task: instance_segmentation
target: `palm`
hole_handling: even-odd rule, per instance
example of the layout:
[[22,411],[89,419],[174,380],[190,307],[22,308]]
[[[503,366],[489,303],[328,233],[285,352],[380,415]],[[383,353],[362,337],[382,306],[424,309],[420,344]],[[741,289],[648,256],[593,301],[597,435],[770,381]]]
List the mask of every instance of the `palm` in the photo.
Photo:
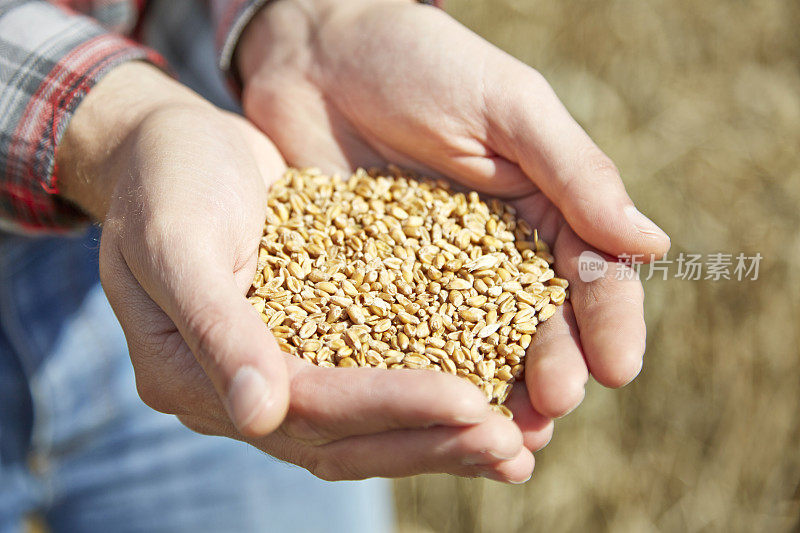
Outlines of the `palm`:
[[[494,479],[521,481],[530,476],[534,461],[518,428],[495,413],[490,413],[481,393],[469,383],[444,373],[362,369],[322,369],[284,355],[243,296],[252,283],[266,211],[267,188],[285,167],[281,157],[265,137],[242,118],[180,109],[153,116],[141,128],[129,152],[119,159],[127,178],[120,184],[121,200],[114,202],[104,228],[101,249],[101,274],[107,294],[124,328],[136,373],[138,393],[153,408],[178,415],[183,423],[196,431],[242,439],[277,457],[304,466],[318,476],[329,479],[411,475],[426,472],[448,472],[460,475],[491,475]],[[268,377],[270,396],[251,397],[248,402],[231,402],[229,392],[239,369],[257,366]],[[540,448],[550,436],[547,423],[532,423],[524,436],[528,448]],[[129,165],[146,158],[157,163]],[[127,196],[136,194],[138,202],[127,201]]]
[[[480,90],[482,69],[474,66],[492,60],[487,52],[496,52],[481,41],[471,42],[475,49],[448,50],[441,47],[440,40],[460,41],[467,32],[450,19],[431,10],[414,6],[391,4],[331,18],[317,35],[309,57],[306,40],[285,36],[279,44],[289,50],[264,59],[263,75],[244,92],[245,114],[274,141],[291,164],[325,166],[329,170],[347,170],[355,166],[382,165],[389,162],[433,174],[457,177],[460,182],[475,188],[499,190],[507,197],[532,191],[532,186],[512,157],[506,157],[498,139],[491,139]],[[402,22],[415,31],[397,32],[394,27]],[[291,10],[291,5],[277,3],[272,9]],[[281,24],[278,10],[273,23]],[[284,61],[286,55],[299,60]]]
[[[558,273],[570,281],[571,301],[539,331],[525,367],[528,395],[517,391],[511,402],[521,426],[544,424],[543,416],[561,416],[582,401],[588,370],[605,385],[621,386],[639,371],[645,338],[641,286],[637,280],[623,281],[613,275],[621,266],[610,262],[607,278],[588,284],[578,279],[577,260],[583,250],[596,250],[578,237],[578,233],[612,253],[664,250],[666,235],[642,244],[641,235],[619,226],[621,208],[627,201],[621,182],[605,179],[612,166],[568,115],[538,74],[476,37],[439,11],[412,5],[388,3],[336,12],[314,28],[311,34],[281,32],[294,15],[291,2],[274,3],[258,31],[276,36],[272,54],[259,54],[255,64],[242,61],[247,80],[243,101],[246,115],[272,139],[290,164],[346,172],[357,166],[382,166],[391,162],[428,174],[447,176],[467,186],[510,200],[553,248]],[[583,181],[565,178],[563,169],[575,161],[597,172]],[[607,203],[606,212],[591,212],[588,203]],[[552,121],[561,126],[555,135],[545,129]]]

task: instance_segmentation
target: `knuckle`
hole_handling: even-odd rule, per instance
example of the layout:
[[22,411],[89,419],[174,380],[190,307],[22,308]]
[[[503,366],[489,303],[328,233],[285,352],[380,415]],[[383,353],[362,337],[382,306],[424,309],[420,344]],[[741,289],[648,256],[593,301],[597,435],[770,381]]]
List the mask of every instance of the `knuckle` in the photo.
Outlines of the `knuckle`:
[[578,198],[583,198],[596,193],[598,188],[621,187],[620,175],[617,167],[614,162],[591,141],[587,140],[588,145],[579,150],[576,161],[571,167],[562,169],[561,181],[564,192],[570,196]]
[[[554,95],[553,90],[544,76],[539,71],[513,60],[513,74],[504,82],[487,83],[486,87],[489,91],[485,98],[486,102],[494,102],[499,109],[507,108],[509,112],[508,116],[512,125],[523,127],[530,112],[531,102],[541,102],[550,100]],[[508,97],[509,90],[517,96],[509,102]]]
[[594,281],[586,286],[584,290],[582,305],[584,309],[589,312],[600,311],[604,308],[604,304],[611,300],[616,291],[614,284],[616,280],[610,279],[613,274],[614,267],[610,266],[609,270],[612,273],[603,278]]
[[587,159],[587,167],[590,172],[606,177],[611,177],[615,178],[619,176],[619,171],[615,163],[597,147],[593,146],[589,151]]
[[532,87],[539,90],[544,89],[551,90],[551,86],[543,74],[539,71],[533,68],[526,68],[526,74],[528,78],[527,83]]
[[541,91],[552,91],[551,86],[543,74],[538,70],[530,66],[515,58],[504,56],[499,59],[502,69],[505,73],[510,87],[514,87],[516,91],[522,91],[526,93],[525,96],[535,98],[540,96]]

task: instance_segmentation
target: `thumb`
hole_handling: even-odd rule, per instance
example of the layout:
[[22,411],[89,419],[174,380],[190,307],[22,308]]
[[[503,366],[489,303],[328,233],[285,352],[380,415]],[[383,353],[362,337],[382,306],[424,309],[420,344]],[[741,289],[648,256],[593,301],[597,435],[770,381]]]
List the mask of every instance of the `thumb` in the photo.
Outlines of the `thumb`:
[[214,269],[194,260],[193,265],[204,265],[200,268],[182,272],[180,288],[174,291],[166,310],[175,323],[183,338],[212,382],[233,423],[242,434],[249,437],[263,436],[273,431],[282,423],[288,409],[288,379],[285,359],[274,338],[236,285],[232,274],[223,268]]
[[[506,73],[489,75],[496,83],[486,84],[485,102],[490,134],[504,156],[517,162],[525,173],[559,209],[575,232],[587,243],[616,256],[623,254],[661,255],[669,249],[670,239],[658,226],[637,210],[627,193],[614,163],[594,143],[563,106],[547,82],[535,71],[510,58],[496,63]],[[518,72],[516,76],[507,75],[512,70]]]

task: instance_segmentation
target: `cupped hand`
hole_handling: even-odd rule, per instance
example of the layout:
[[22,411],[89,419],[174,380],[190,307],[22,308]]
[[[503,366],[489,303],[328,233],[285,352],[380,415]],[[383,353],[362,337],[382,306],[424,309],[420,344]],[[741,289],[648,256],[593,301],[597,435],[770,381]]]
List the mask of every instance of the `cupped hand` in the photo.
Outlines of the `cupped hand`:
[[[265,135],[241,118],[218,110],[151,67],[132,63],[110,73],[81,104],[61,145],[59,156],[60,181],[64,195],[103,223],[100,257],[101,282],[126,335],[140,397],[154,409],[176,415],[187,426],[199,432],[241,439],[276,457],[302,466],[324,479],[349,479],[434,472],[485,476],[505,481],[521,481],[529,477],[534,462],[518,428],[489,409],[481,393],[470,384],[450,375],[390,370],[317,368],[281,353],[270,332],[245,298],[254,276],[267,205],[267,188],[284,171],[284,162]],[[548,425],[531,429],[542,444],[549,438]]]
[[[581,403],[589,373],[605,386],[620,387],[634,378],[641,369],[645,343],[642,287],[614,257],[623,254],[662,255],[669,247],[669,237],[634,207],[612,162],[573,120],[540,74],[479,38],[439,10],[404,0],[282,0],[264,8],[246,29],[237,50],[237,66],[243,82],[243,104],[246,116],[270,137],[290,164],[345,172],[357,166],[381,166],[391,162],[434,176],[447,176],[464,185],[509,200],[552,247],[558,275],[570,280],[570,301],[538,331],[526,362],[526,394],[517,393],[511,405],[525,435],[528,423],[540,428],[550,418],[564,415]],[[578,275],[578,257],[586,250],[600,254],[609,264],[604,278],[584,283]],[[541,443],[533,438],[532,449]]]

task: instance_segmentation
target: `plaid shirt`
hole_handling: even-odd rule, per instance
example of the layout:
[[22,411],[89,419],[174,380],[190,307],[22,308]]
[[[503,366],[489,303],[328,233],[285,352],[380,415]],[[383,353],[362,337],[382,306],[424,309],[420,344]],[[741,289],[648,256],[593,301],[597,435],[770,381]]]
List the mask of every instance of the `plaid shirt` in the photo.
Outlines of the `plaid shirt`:
[[[58,196],[58,185],[55,173],[55,151],[73,113],[87,93],[107,72],[123,62],[136,59],[163,65],[164,61],[157,53],[135,41],[147,7],[147,0],[0,0],[0,230],[22,232],[65,231],[86,223],[87,219],[81,212]],[[268,0],[197,0],[210,9],[220,69],[228,71],[236,43],[247,22]],[[427,0],[422,3],[439,4],[436,0]]]
[[[85,223],[86,219],[79,211],[59,197],[55,171],[55,151],[73,113],[85,95],[107,72],[123,62],[139,58],[163,66],[163,60],[157,53],[133,40],[146,8],[146,0],[0,0],[0,230],[30,232],[45,231],[64,231]],[[268,0],[208,0],[207,4],[214,24],[220,67],[227,70],[238,37],[250,17]]]

